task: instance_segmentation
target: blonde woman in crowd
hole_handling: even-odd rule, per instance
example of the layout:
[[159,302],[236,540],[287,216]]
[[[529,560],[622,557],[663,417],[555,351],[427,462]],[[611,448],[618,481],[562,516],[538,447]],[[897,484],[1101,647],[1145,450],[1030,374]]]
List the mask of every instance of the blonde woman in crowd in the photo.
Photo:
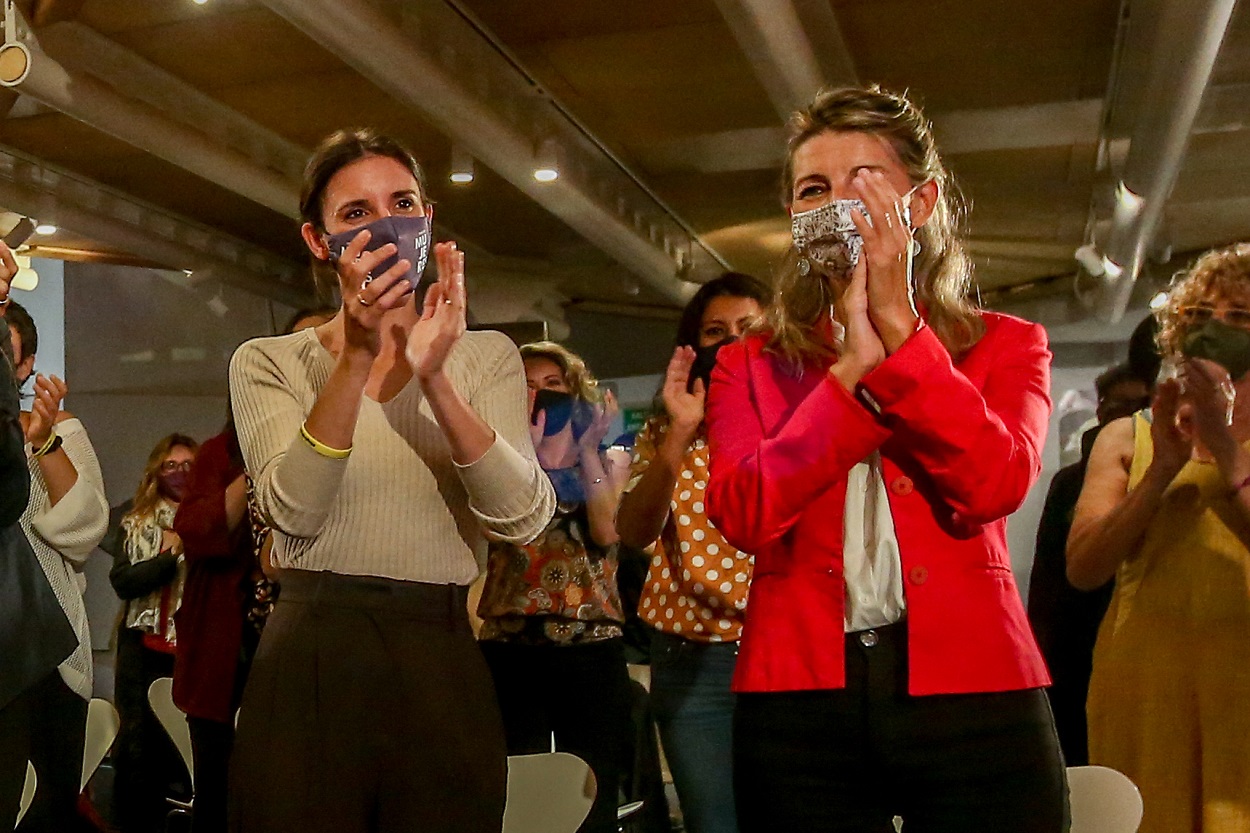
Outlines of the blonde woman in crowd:
[[711,460],[707,513],[729,543],[756,558],[736,674],[735,767],[739,821],[742,831],[885,831],[896,814],[910,830],[990,833],[1059,833],[1068,826],[1064,770],[1045,693],[1047,675],[1013,580],[1006,543],[1006,521],[1038,478],[1049,413],[1049,353],[1041,326],[979,309],[966,298],[971,270],[957,231],[953,183],[938,154],[927,119],[908,98],[871,87],[824,91],[792,119],[783,183],[795,245],[762,332],[721,349],[708,396],[707,418]]

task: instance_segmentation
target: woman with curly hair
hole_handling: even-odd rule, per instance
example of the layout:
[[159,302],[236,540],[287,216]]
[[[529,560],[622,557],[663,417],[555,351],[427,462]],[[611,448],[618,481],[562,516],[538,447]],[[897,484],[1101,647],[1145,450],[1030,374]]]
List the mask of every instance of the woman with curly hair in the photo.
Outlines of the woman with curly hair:
[[1095,442],[1068,543],[1068,578],[1077,588],[1092,589],[1115,577],[1115,591],[1096,643],[1088,704],[1090,761],[1124,771],[1140,787],[1145,804],[1142,833],[1239,833],[1250,829],[1250,767],[1246,757],[1250,728],[1245,708],[1250,696],[1250,449],[1250,244],[1208,252],[1175,280],[1158,314],[1163,361],[1177,372],[1160,384],[1151,409],[1107,424]]

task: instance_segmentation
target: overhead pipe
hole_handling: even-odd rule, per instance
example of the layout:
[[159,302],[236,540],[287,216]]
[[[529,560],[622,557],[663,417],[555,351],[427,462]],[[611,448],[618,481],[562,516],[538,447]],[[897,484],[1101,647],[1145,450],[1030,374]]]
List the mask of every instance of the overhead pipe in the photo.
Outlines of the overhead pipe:
[[6,73],[4,64],[0,62],[0,85],[11,88],[94,128],[244,196],[287,217],[296,218],[298,214],[298,188],[279,172],[256,164],[242,154],[219,145],[203,133],[166,117],[150,107],[120,94],[106,84],[88,75],[68,70],[44,51],[14,5],[6,3],[6,49],[15,46],[7,37],[15,28],[19,43],[29,53],[29,62],[22,72]]
[[525,135],[479,99],[470,89],[470,85],[452,76],[434,57],[421,50],[383,13],[364,0],[262,0],[267,7],[338,56],[398,102],[423,114],[444,134],[646,282],[669,301],[683,305],[695,288],[678,279],[678,261],[607,207],[563,176],[553,182],[535,182],[532,167],[537,136]]
[[129,198],[99,184],[29,158],[7,148],[0,148],[0,203],[13,212],[42,219],[55,218],[57,225],[174,269],[212,270],[220,279],[243,290],[295,306],[308,305],[314,293],[294,285],[302,267],[238,239]]
[[1116,202],[1109,241],[1105,249],[1102,292],[1096,309],[1099,317],[1113,323],[1122,318],[1152,242],[1159,227],[1167,201],[1179,175],[1189,137],[1194,128],[1236,0],[1169,0],[1159,16],[1142,103],[1138,110],[1121,179],[1116,189]]

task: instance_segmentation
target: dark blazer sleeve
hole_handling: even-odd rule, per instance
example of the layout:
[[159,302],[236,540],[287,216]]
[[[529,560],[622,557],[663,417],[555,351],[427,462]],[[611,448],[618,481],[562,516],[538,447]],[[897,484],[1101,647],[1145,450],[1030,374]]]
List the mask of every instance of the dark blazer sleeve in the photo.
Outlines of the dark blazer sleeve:
[[177,557],[170,551],[165,551],[148,560],[132,564],[123,546],[113,557],[113,565],[109,574],[110,582],[119,598],[126,602],[149,594],[169,583],[175,578],[177,570]]
[[4,348],[0,353],[0,526],[7,526],[17,522],[26,508],[29,498],[29,476],[24,447],[24,438],[20,422],[20,407],[6,327],[0,327],[5,337],[1,340]]

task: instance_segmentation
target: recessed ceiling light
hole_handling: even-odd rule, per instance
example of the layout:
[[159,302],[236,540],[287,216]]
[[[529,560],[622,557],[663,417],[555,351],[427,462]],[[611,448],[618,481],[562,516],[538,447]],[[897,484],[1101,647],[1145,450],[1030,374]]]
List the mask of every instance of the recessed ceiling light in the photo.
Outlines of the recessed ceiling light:
[[42,235],[50,235],[54,234],[58,231],[58,227],[56,225],[49,223],[41,223],[35,227],[35,233]]

